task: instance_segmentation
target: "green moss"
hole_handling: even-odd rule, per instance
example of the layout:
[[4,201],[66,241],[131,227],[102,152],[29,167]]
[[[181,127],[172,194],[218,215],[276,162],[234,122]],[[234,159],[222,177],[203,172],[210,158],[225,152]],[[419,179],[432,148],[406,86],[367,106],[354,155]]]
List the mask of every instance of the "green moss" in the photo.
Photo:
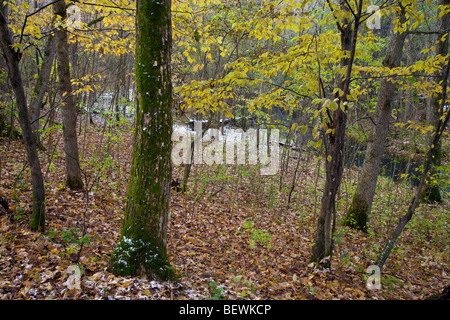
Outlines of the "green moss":
[[321,226],[323,226],[325,223],[325,219],[324,218],[319,216],[318,220],[318,224]]
[[33,210],[30,223],[30,229],[33,231],[45,232],[45,208],[46,204],[45,199],[40,199],[36,193],[37,192],[33,191],[33,203],[32,210]]
[[422,193],[420,199],[421,203],[433,203],[442,202],[442,198],[439,186],[435,184],[433,185],[428,185]]
[[112,255],[109,269],[121,275],[145,275],[151,278],[158,278],[162,280],[170,279],[174,276],[167,257],[165,241],[166,236],[169,194],[172,168],[171,169],[172,101],[172,93],[170,65],[171,31],[170,8],[170,0],[151,0],[138,2],[137,13],[136,61],[135,70],[138,95],[137,99],[135,137],[133,156],[133,161],[121,238],[118,245]]
[[[431,179],[427,181],[427,184],[424,190],[421,194],[420,201],[423,203],[431,203],[442,202],[442,198],[439,185]],[[440,166],[442,161],[442,149],[440,141],[434,151],[431,163],[432,163],[432,167],[430,170],[430,175],[435,175],[438,170],[435,168]]]
[[120,240],[110,259],[109,268],[111,272],[123,276],[146,276],[150,279],[156,279],[163,280],[175,279],[175,274],[170,266],[164,244],[160,244],[158,240],[143,230],[136,235],[122,235]]
[[19,139],[22,137],[20,131],[16,128],[11,128],[11,126],[8,122],[5,116],[1,111],[0,114],[0,137],[8,137],[14,140]]
[[346,226],[365,232],[367,232],[368,228],[368,215],[369,209],[367,204],[365,200],[359,197],[355,194],[352,200],[352,203],[348,211],[345,219],[343,224]]
[[82,177],[67,176],[66,181],[66,186],[70,187],[71,189],[82,190],[83,188],[83,182],[81,178]]

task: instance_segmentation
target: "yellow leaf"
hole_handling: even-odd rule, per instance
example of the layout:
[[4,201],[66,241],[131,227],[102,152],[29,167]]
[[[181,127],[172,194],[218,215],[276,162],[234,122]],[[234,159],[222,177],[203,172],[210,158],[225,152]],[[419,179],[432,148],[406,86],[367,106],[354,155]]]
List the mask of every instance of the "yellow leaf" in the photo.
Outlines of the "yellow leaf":
[[27,10],[32,8],[30,6],[25,0],[23,3],[22,1],[22,8]]
[[144,289],[142,292],[143,295],[147,296],[151,296],[152,295],[150,291],[148,289]]
[[305,135],[308,129],[309,128],[305,125],[301,126],[302,131],[302,135]]
[[132,280],[128,280],[124,282],[121,286],[121,287],[125,287],[123,288],[130,286],[131,285],[133,281]]

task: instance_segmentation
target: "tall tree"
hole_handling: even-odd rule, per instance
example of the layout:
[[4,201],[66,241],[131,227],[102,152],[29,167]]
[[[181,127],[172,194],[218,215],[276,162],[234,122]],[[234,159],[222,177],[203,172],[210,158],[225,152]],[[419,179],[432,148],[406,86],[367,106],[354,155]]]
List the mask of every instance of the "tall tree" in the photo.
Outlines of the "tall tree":
[[[376,108],[376,113],[378,116],[375,126],[369,139],[363,165],[356,189],[353,195],[352,201],[346,217],[345,224],[358,230],[367,231],[367,225],[376,188],[377,179],[380,169],[381,161],[384,151],[385,142],[389,128],[396,84],[389,78],[383,78],[378,89],[378,96]],[[400,27],[397,32],[392,25],[385,57],[383,61],[383,66],[387,68],[392,69],[400,66],[404,43],[408,32],[402,32]],[[406,23],[406,12],[404,7],[399,3],[400,10],[398,14],[399,25]]]
[[56,1],[53,6],[56,16],[60,18],[61,22],[55,32],[57,65],[60,91],[63,100],[62,107],[63,133],[64,137],[64,150],[66,155],[65,159],[66,165],[66,186],[75,189],[83,189],[83,183],[79,161],[79,157],[77,135],[76,127],[77,123],[77,109],[72,91],[70,67],[68,49],[68,39],[67,32],[64,27],[67,20],[67,15],[66,4],[64,0]]
[[167,229],[172,166],[171,162],[172,108],[171,49],[172,40],[171,19],[171,0],[137,0],[137,28],[135,69],[137,88],[137,103],[133,158],[125,215],[122,225],[120,240],[111,258],[110,265],[111,270],[122,275],[145,275],[152,278],[169,279],[172,275],[167,256]]
[[[350,90],[351,74],[356,51],[358,32],[361,23],[363,0],[355,1],[356,7],[352,9],[347,1],[341,3],[341,10],[346,13],[341,20],[336,19],[336,24],[340,34],[342,56],[340,64],[344,71],[344,75],[336,74],[336,88],[333,100],[336,104],[336,108],[331,108],[327,110],[327,119],[325,123],[327,130],[323,137],[326,155],[325,165],[326,171],[326,178],[315,235],[315,242],[312,249],[311,261],[318,263],[322,267],[329,267],[331,263],[332,245],[332,232],[331,227],[333,218],[335,218],[336,210],[335,204],[336,196],[341,181],[343,170],[343,154],[344,147],[347,117],[346,105]],[[336,10],[329,1],[331,11]]]
[[14,49],[12,37],[8,27],[8,22],[7,3],[2,0],[0,3],[0,47],[6,61],[8,70],[8,74],[12,89],[15,95],[22,135],[27,155],[28,162],[30,167],[33,190],[32,195],[33,199],[32,216],[30,226],[33,231],[43,231],[45,228],[45,191],[43,178],[35,141],[28,112],[26,97],[19,65],[21,54],[18,50]]
[[40,116],[40,112],[43,106],[45,94],[49,85],[51,72],[54,59],[56,53],[55,48],[53,34],[48,37],[43,57],[42,65],[38,76],[32,99],[30,106],[31,123],[34,134],[37,146],[41,148],[40,133],[40,124],[39,120]]
[[426,186],[426,181],[430,171],[435,153],[440,144],[440,140],[448,125],[450,117],[450,111],[445,112],[444,107],[448,102],[448,80],[450,68],[450,59],[447,58],[447,63],[441,71],[442,84],[440,88],[441,103],[438,112],[439,117],[436,123],[432,138],[429,142],[429,146],[427,154],[423,162],[423,170],[419,184],[416,189],[412,199],[405,214],[400,218],[398,223],[385,245],[378,258],[376,265],[382,270],[398,238],[404,229],[406,225],[411,219],[420,203],[420,198],[422,193]]
[[[435,56],[445,57],[448,53],[448,47],[449,43],[448,34],[450,26],[450,13],[447,11],[446,11],[438,21],[438,32],[435,36]],[[442,92],[438,89],[437,92],[429,99],[427,107],[427,121],[429,125],[436,126],[436,124],[439,120],[439,111],[442,98]],[[430,202],[438,202],[442,201],[440,189],[438,184],[429,179],[426,186],[423,191],[421,197],[423,201]],[[436,174],[435,166],[441,166],[442,152],[440,144],[436,146],[432,159],[432,166],[430,170],[432,174]],[[436,84],[437,89],[445,79],[442,78],[442,74],[438,69],[434,75],[434,80]],[[445,11],[445,6],[450,5],[450,0],[441,0],[439,3]]]

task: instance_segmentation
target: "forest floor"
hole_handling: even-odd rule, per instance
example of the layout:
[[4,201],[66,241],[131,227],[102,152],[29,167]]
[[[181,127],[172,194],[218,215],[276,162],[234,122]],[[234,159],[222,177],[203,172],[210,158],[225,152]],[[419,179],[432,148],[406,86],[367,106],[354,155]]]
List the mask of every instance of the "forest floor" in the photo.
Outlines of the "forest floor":
[[[237,165],[193,166],[186,193],[172,191],[168,235],[168,252],[171,265],[179,276],[177,281],[161,282],[140,278],[115,276],[106,270],[109,258],[119,239],[121,223],[125,206],[132,147],[131,126],[124,124],[121,128],[105,126],[83,126],[79,136],[81,163],[87,191],[75,191],[64,187],[64,160],[61,129],[46,130],[45,150],[40,151],[41,164],[45,179],[47,228],[44,233],[30,232],[29,225],[31,202],[30,178],[22,141],[0,140],[1,168],[0,196],[9,201],[9,212],[0,215],[0,299],[424,299],[450,285],[449,202],[421,206],[402,234],[381,275],[381,289],[367,290],[366,283],[370,274],[365,271],[376,259],[387,239],[412,197],[413,187],[380,177],[368,233],[364,234],[342,226],[341,222],[355,186],[358,171],[346,169],[338,197],[334,252],[331,270],[317,270],[309,263],[324,177],[323,163],[313,155],[305,152],[301,157],[295,186],[289,205],[288,201],[297,160],[291,157],[284,177],[259,175],[259,167]],[[68,287],[73,264],[81,270],[80,289]],[[182,167],[174,167],[173,177],[181,181]]]

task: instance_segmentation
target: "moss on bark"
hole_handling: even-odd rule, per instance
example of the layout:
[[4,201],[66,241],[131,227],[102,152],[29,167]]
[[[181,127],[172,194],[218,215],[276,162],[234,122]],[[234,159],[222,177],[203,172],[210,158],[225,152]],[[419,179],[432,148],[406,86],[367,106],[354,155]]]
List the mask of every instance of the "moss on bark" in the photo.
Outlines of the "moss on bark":
[[347,213],[346,217],[344,221],[344,225],[367,233],[368,227],[368,218],[369,206],[365,199],[361,198],[356,193],[353,197],[352,202],[350,208]]
[[438,185],[429,183],[421,195],[420,200],[423,203],[433,203],[442,202],[442,197],[440,189]]
[[[425,188],[421,194],[420,201],[423,203],[431,203],[442,202],[442,197],[439,185],[433,180],[429,179]],[[441,143],[438,143],[434,153],[431,161],[432,167],[430,170],[430,175],[436,174],[437,170],[436,171],[435,167],[440,166],[442,161],[442,150]]]
[[166,250],[165,245],[161,240],[154,236],[149,232],[138,226],[125,228],[120,240],[111,257],[109,267],[112,272],[124,276],[128,275],[135,276],[144,275],[151,279],[166,280],[171,279],[175,279],[175,274],[170,266]]
[[133,158],[125,215],[122,227],[121,238],[111,258],[110,269],[116,273],[123,275],[144,275],[150,278],[156,278],[166,280],[174,277],[167,255],[166,242],[171,178],[172,168],[171,160],[172,140],[172,83],[170,66],[171,48],[171,6],[169,0],[149,0],[137,2],[136,68],[137,96],[136,125]]

